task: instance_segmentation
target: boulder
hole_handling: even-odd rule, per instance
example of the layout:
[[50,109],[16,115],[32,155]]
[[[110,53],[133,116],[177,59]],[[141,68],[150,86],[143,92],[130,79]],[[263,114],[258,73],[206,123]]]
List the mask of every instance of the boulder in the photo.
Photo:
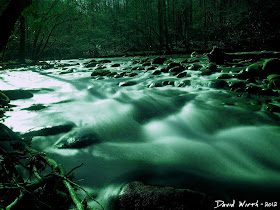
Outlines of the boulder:
[[264,75],[269,76],[267,75],[274,74],[280,74],[280,59],[272,58],[270,59],[268,59],[264,62],[262,67]]
[[138,84],[134,81],[128,81],[126,82],[120,82],[119,84],[120,88],[122,86],[130,86]]
[[218,79],[211,81],[209,87],[219,89],[229,89],[229,86],[227,82],[223,80],[216,80]]
[[114,209],[119,210],[145,209],[175,209],[205,209],[203,210],[213,209],[215,202],[209,197],[204,194],[197,192],[185,189],[177,189],[170,187],[164,187],[158,186],[146,185],[140,182],[132,182],[127,185],[121,194],[116,201]]
[[167,62],[167,58],[163,57],[159,57],[155,58],[152,62],[152,64],[158,64],[162,65],[166,60]]
[[152,74],[155,75],[160,75],[162,72],[159,70],[154,71]]
[[112,72],[108,70],[105,70],[97,69],[93,72],[92,72],[91,76],[106,76]]
[[9,104],[10,100],[1,90],[0,92],[0,106],[4,106]]
[[177,77],[178,78],[182,78],[188,76],[187,72],[182,72],[178,74]]
[[119,67],[121,65],[119,64],[115,64],[111,65],[111,67]]
[[228,55],[223,52],[222,50],[216,47],[213,47],[212,51],[209,53],[207,55],[209,62],[212,62],[218,65],[222,65],[225,64],[226,60],[228,59]]
[[3,93],[11,100],[23,99],[32,98],[33,96],[33,95],[30,91],[18,89],[19,90],[6,90],[1,92]]

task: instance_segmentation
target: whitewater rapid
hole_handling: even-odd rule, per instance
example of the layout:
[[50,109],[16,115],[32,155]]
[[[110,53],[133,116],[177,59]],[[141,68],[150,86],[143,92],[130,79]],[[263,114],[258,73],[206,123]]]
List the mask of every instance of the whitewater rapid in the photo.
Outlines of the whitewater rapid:
[[[6,113],[5,124],[14,130],[23,133],[36,128],[59,125],[69,122],[74,122],[78,126],[68,133],[42,137],[33,137],[32,146],[47,153],[59,162],[63,164],[67,171],[83,163],[85,164],[75,172],[75,181],[89,191],[104,205],[109,205],[108,201],[121,193],[122,186],[132,181],[138,180],[146,183],[172,186],[180,188],[189,188],[200,191],[225,196],[243,195],[263,198],[264,195],[271,197],[280,191],[280,136],[279,117],[268,112],[251,110],[247,104],[247,99],[241,98],[227,90],[209,88],[209,80],[217,77],[218,73],[213,75],[202,77],[195,72],[191,73],[191,86],[181,87],[168,86],[162,87],[151,87],[152,82],[175,78],[167,74],[159,76],[152,75],[149,71],[141,71],[135,78],[106,78],[100,81],[90,77],[91,69],[86,69],[83,64],[87,60],[73,60],[70,68],[74,68],[74,73],[59,75],[60,69],[39,70],[35,67],[1,71],[0,89],[24,89],[33,90],[34,98],[11,101],[17,106],[11,111]],[[99,141],[87,147],[78,149],[59,149],[54,146],[58,139],[64,139],[77,133],[91,133],[98,136]],[[131,58],[119,58],[112,61],[121,64],[123,68],[127,67],[132,64]],[[34,104],[44,104],[46,108],[39,111],[28,111],[23,109]],[[128,81],[135,81],[136,85],[124,87],[118,84]],[[120,67],[114,71],[123,71]]]

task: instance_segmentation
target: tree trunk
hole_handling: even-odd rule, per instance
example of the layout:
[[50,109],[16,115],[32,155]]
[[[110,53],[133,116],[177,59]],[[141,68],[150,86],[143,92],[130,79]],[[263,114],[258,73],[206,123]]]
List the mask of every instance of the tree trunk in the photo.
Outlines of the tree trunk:
[[0,24],[1,28],[0,39],[0,52],[4,49],[13,30],[16,22],[20,16],[22,11],[32,3],[32,0],[11,0],[9,4],[0,17]]

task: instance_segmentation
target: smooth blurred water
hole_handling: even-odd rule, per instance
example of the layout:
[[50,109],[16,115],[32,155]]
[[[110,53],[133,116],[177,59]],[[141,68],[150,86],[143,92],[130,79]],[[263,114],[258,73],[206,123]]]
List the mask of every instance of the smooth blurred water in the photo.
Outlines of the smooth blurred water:
[[[90,77],[91,71],[84,68],[83,63],[88,60],[73,60],[79,64],[69,67],[75,69],[74,73],[60,75],[58,69],[39,71],[35,68],[27,69],[1,71],[0,89],[16,89],[20,88],[38,90],[31,99],[11,101],[17,106],[10,112],[6,113],[5,125],[12,127],[15,131],[24,132],[36,128],[63,124],[69,122],[73,122],[78,126],[68,133],[45,137],[34,137],[32,144],[36,148],[44,151],[64,165],[67,171],[84,162],[84,167],[77,169],[75,180],[96,196],[103,205],[109,205],[108,201],[121,193],[122,186],[131,181],[141,180],[147,183],[189,188],[222,196],[247,195],[261,199],[264,195],[271,196],[280,191],[280,154],[280,130],[278,117],[262,111],[253,111],[245,106],[236,105],[250,99],[243,99],[226,90],[216,90],[208,87],[210,79],[216,78],[218,74],[202,77],[193,71],[191,76],[192,86],[182,88],[169,86],[156,88],[148,88],[149,84],[155,81],[175,78],[166,74],[155,76],[149,72],[141,71],[138,76],[131,78],[126,77],[97,80]],[[65,139],[78,133],[91,133],[98,136],[101,141],[85,148],[79,149],[58,149],[53,145],[60,139]],[[27,111],[21,109],[29,107],[34,104],[42,104],[48,107],[39,111]],[[122,69],[132,64],[132,60],[128,58],[120,58],[113,61],[122,64]],[[136,81],[137,85],[125,87],[119,87],[119,83],[125,81]],[[108,69],[119,72],[121,68],[110,68],[108,63]],[[175,79],[179,82],[184,79]]]

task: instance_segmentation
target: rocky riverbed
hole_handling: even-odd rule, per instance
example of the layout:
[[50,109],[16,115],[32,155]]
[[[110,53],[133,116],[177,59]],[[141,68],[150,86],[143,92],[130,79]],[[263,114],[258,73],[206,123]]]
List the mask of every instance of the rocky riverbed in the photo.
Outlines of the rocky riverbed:
[[280,129],[279,125],[280,107],[279,93],[280,87],[280,61],[271,54],[270,59],[260,56],[252,58],[237,56],[214,63],[208,61],[207,56],[194,53],[190,55],[182,55],[151,57],[131,57],[100,59],[82,59],[42,62],[38,65],[13,68],[5,67],[0,71],[0,91],[1,112],[5,125],[20,133],[34,147],[47,153],[65,166],[68,171],[84,162],[84,166],[77,170],[75,179],[83,186],[107,208],[113,208],[110,201],[130,190],[124,190],[129,182],[140,181],[146,184],[169,186],[194,190],[223,199],[229,199],[237,197],[256,199],[276,199],[280,186],[279,170],[280,166]]

